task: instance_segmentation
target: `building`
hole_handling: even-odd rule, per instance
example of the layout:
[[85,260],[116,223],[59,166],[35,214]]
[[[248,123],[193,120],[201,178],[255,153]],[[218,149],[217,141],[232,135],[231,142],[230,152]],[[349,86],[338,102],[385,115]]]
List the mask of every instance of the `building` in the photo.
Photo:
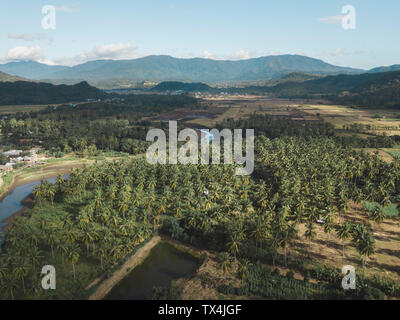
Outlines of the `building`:
[[10,151],[3,152],[3,155],[10,158],[18,158],[23,151],[21,150],[8,150]]

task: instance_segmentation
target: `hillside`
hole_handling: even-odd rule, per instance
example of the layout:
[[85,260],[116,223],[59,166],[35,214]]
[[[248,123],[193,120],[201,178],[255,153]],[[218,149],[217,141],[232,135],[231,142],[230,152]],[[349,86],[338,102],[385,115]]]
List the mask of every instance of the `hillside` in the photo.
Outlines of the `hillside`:
[[30,81],[27,79],[25,79],[21,77],[15,76],[10,75],[0,71],[0,82],[7,82],[24,81]]
[[12,62],[5,64],[0,64],[0,71],[13,75],[31,79],[38,80],[46,78],[48,74],[67,69],[70,67],[62,66],[56,66],[44,64],[33,61],[20,61],[18,62]]
[[87,84],[85,81],[72,86],[64,85],[54,85],[46,83],[38,83],[22,81],[18,81],[16,82],[6,82],[0,83],[0,105],[38,104],[55,103],[65,103],[75,101],[80,101],[93,98],[101,98],[107,96],[104,92]]
[[328,76],[320,79],[301,82],[285,82],[272,87],[248,87],[242,90],[248,92],[268,93],[277,97],[288,98],[300,98],[325,97],[338,103],[343,104],[377,107],[400,108],[400,70],[395,72],[373,73],[368,73],[356,75],[346,75]]
[[92,61],[72,67],[51,66],[30,62],[22,62],[0,65],[0,70],[8,73],[35,79],[78,79],[93,82],[108,79],[125,79],[137,81],[176,81],[213,83],[235,81],[255,81],[275,79],[293,72],[327,75],[343,73],[356,73],[363,72],[363,70],[334,66],[320,60],[298,55],[266,56],[252,59],[235,61],[225,60],[215,60],[199,58],[187,59],[176,58],[169,56],[163,55],[159,56],[151,56],[130,60],[102,60]]
[[400,66],[399,64],[395,64],[397,65],[386,66],[374,68],[368,71],[370,73],[376,73],[387,72],[396,71],[400,71]]

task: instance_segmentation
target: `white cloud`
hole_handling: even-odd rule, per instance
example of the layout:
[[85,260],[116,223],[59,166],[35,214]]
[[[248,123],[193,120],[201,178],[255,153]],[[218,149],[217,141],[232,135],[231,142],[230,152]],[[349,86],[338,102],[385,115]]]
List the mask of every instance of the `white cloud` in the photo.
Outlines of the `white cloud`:
[[210,52],[206,50],[204,52],[203,50],[202,58],[209,59],[217,60],[218,59],[215,55]]
[[43,51],[41,47],[39,46],[33,46],[29,47],[23,46],[19,46],[9,50],[5,56],[1,57],[0,58],[1,61],[6,62],[22,60],[32,60],[39,61],[44,58]]
[[231,56],[231,59],[234,60],[244,60],[253,58],[254,56],[251,52],[244,50],[239,50]]
[[95,47],[92,49],[75,56],[50,59],[44,56],[42,48],[39,46],[30,46],[32,47],[21,46],[10,49],[5,56],[0,57],[0,61],[5,62],[24,60],[32,60],[48,64],[59,64],[72,66],[94,60],[105,60],[110,59],[117,60],[137,58],[139,56],[135,54],[136,47],[129,43],[119,43],[117,44],[106,44]]
[[116,44],[106,44],[95,47],[92,49],[75,56],[71,57],[67,57],[54,59],[55,64],[74,65],[84,63],[88,61],[105,59],[104,60],[112,59],[114,60],[131,59],[139,57],[135,54],[136,48],[132,44],[128,43],[118,43]]
[[218,55],[214,54],[207,50],[205,50],[201,56],[201,57],[206,59],[221,60],[243,60],[253,58],[254,56],[251,52],[244,50],[240,50],[232,54],[228,55]]
[[9,39],[14,39],[28,41],[32,41],[41,40],[46,38],[46,36],[45,34],[33,35],[29,33],[19,34],[9,33],[8,36]]
[[343,52],[341,48],[340,48],[336,50],[331,53],[332,56],[338,56],[342,54],[343,54]]
[[342,15],[338,15],[334,16],[331,16],[320,18],[317,20],[323,23],[330,24],[341,24],[343,20],[344,16]]

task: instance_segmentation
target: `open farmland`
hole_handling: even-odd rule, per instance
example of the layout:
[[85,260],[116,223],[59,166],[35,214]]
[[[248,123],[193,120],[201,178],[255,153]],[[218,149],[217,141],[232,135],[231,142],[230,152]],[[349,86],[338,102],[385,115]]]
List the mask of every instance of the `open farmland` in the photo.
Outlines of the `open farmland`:
[[266,97],[254,96],[227,96],[204,100],[205,103],[215,108],[225,108],[224,112],[214,117],[206,118],[195,118],[186,122],[211,127],[225,119],[232,118],[236,120],[254,113],[289,117],[293,120],[312,121],[323,120],[334,125],[336,129],[341,129],[345,126],[349,126],[353,124],[359,124],[370,127],[357,135],[364,137],[371,135],[400,135],[400,110],[379,110],[363,108],[353,108],[345,106],[325,104],[328,103],[320,100],[282,99],[275,99]]

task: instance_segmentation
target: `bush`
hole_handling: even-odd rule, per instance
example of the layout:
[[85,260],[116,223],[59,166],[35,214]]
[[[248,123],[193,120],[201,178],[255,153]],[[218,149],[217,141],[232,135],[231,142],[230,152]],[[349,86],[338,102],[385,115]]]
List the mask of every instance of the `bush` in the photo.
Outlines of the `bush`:
[[151,300],[177,300],[180,298],[182,293],[182,289],[175,286],[167,287],[157,286],[152,287]]
[[294,275],[293,271],[288,271],[286,274],[286,278],[289,280],[293,280],[294,279]]
[[4,165],[8,162],[11,160],[7,157],[1,154],[0,155],[0,165]]
[[380,289],[373,287],[366,287],[361,291],[360,298],[364,300],[383,300],[385,299],[385,295]]
[[272,276],[276,277],[280,277],[281,275],[279,269],[277,269],[277,268],[273,270],[272,275]]
[[393,204],[391,204],[385,207],[383,207],[378,203],[365,201],[364,204],[364,208],[367,212],[369,214],[373,212],[376,208],[382,208],[382,210],[385,216],[388,217],[397,217],[399,216],[399,212],[397,208],[397,205]]
[[218,292],[228,295],[232,295],[235,294],[235,288],[232,283],[227,284],[229,285],[221,285],[217,288]]
[[310,279],[310,273],[307,271],[304,276],[304,280],[302,280],[306,283],[309,283]]
[[237,288],[236,293],[238,296],[248,296],[250,293],[249,287],[250,286],[247,285]]

